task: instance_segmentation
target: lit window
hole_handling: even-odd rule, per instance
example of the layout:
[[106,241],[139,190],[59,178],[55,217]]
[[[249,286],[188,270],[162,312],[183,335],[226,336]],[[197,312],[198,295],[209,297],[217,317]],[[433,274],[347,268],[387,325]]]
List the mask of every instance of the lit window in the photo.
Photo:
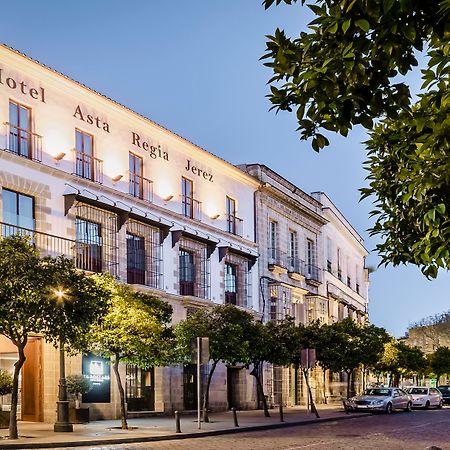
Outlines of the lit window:
[[9,134],[9,150],[18,155],[28,158],[32,158],[32,152],[31,139],[32,135],[31,130],[31,111],[30,109],[12,101],[9,102],[9,123],[10,127]]
[[3,221],[7,224],[25,228],[31,230],[35,230],[34,211],[34,201],[33,197],[9,190],[3,189],[2,193],[3,201]]
[[75,167],[76,171],[76,175],[87,179],[94,180],[94,169],[93,146],[93,136],[86,133],[77,129],[75,130],[76,137],[76,143],[75,147],[76,157],[76,163]]

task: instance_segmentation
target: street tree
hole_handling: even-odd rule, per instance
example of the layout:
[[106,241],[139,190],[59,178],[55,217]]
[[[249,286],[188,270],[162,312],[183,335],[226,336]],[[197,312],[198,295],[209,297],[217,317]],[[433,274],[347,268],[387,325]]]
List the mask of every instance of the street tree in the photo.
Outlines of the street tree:
[[248,342],[246,339],[246,330],[252,325],[253,317],[248,313],[230,304],[225,305],[218,305],[209,310],[205,309],[200,309],[175,326],[175,332],[179,348],[186,361],[190,361],[191,351],[191,346],[197,337],[209,337],[209,346],[210,358],[212,362],[208,374],[205,392],[203,398],[203,421],[209,422],[208,412],[209,402],[209,394],[212,378],[217,366],[220,361],[233,365],[238,363],[244,361],[248,352]]
[[166,365],[172,363],[176,359],[175,342],[170,325],[172,313],[172,308],[168,303],[150,295],[135,291],[127,285],[120,284],[111,277],[104,275],[97,280],[102,287],[111,293],[111,299],[108,310],[101,320],[92,326],[89,335],[90,342],[89,347],[92,352],[111,360],[120,396],[121,422],[122,429],[128,429],[125,401],[125,394],[119,370],[119,363],[123,362],[143,368]]
[[430,355],[430,367],[432,371],[436,376],[438,385],[440,379],[442,375],[450,373],[450,348],[446,347],[438,347],[435,352]]
[[69,351],[80,351],[85,345],[84,336],[88,335],[88,329],[105,311],[109,296],[94,280],[75,268],[73,262],[62,256],[57,258],[41,257],[29,238],[16,235],[0,239],[0,333],[8,338],[17,347],[18,359],[14,365],[9,435],[10,439],[18,439],[17,416],[19,373],[25,362],[25,349],[30,333],[43,335],[46,340],[56,345],[62,344]]
[[[329,145],[329,132],[346,136],[355,125],[360,125],[369,131],[367,164],[369,187],[362,188],[362,197],[375,198],[375,208],[371,214],[377,219],[370,233],[381,237],[377,249],[384,264],[412,263],[418,265],[427,277],[436,277],[439,268],[450,268],[450,250],[447,245],[450,237],[450,207],[447,194],[450,187],[450,169],[447,163],[450,150],[450,53],[448,49],[450,33],[450,0],[432,1],[410,0],[318,0],[307,4],[315,19],[294,39],[289,38],[283,30],[277,29],[273,36],[268,36],[265,63],[272,71],[270,100],[277,111],[295,111],[301,139],[312,139],[312,148],[317,151]],[[412,99],[410,87],[403,77],[409,73],[420,74],[419,60],[422,64],[423,83],[416,100]],[[292,5],[297,0],[264,0],[265,8],[281,3]]]
[[399,385],[401,377],[415,376],[417,381],[418,374],[425,374],[427,371],[428,363],[422,351],[417,347],[411,347],[398,340],[393,339],[385,344],[383,353],[377,364],[374,367],[375,372],[380,373],[384,373],[389,375],[390,385],[397,386]]

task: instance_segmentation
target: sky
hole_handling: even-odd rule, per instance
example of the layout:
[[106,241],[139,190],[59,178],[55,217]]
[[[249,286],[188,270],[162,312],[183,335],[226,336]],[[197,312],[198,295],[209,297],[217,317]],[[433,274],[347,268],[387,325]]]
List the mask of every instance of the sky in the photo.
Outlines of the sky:
[[[369,218],[370,201],[359,202],[359,188],[365,186],[365,172],[362,167],[366,156],[363,142],[366,136],[362,129],[355,128],[348,138],[331,135],[331,146],[317,154],[311,148],[309,142],[299,141],[294,114],[270,112],[267,81],[272,75],[259,59],[265,53],[265,35],[273,34],[277,27],[285,29],[288,35],[295,36],[306,27],[309,17],[306,7],[281,5],[265,11],[260,0],[129,0],[125,2],[117,0],[21,0],[20,13],[15,2],[2,2],[0,21],[0,41],[26,54],[117,101],[234,164],[259,162],[267,165],[307,192],[324,191],[364,238],[369,251],[377,244],[366,231],[372,224]],[[450,309],[450,275],[444,272],[435,281],[428,281],[417,268],[410,266],[395,267],[379,268],[371,274],[369,313],[371,322],[386,329],[399,338],[411,322]],[[372,251],[367,260],[367,266],[377,267],[380,258]],[[411,81],[418,85],[418,76]]]

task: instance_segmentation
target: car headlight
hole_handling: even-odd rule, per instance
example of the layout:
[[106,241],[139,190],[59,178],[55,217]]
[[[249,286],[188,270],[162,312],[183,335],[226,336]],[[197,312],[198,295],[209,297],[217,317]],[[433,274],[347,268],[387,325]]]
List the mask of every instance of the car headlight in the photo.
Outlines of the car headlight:
[[371,403],[374,405],[381,405],[383,404],[383,400],[376,400]]

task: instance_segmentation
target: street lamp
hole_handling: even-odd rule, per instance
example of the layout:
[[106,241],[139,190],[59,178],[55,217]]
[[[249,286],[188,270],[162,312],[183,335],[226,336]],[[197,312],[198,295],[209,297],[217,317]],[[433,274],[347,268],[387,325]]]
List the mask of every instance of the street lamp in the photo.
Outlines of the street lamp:
[[[67,390],[65,374],[65,362],[64,343],[60,335],[59,351],[60,374],[57,407],[57,419],[54,425],[54,432],[73,432],[73,425],[69,421],[69,403],[67,399]],[[66,294],[64,290],[59,288],[54,291],[54,293],[64,310],[64,298]]]

